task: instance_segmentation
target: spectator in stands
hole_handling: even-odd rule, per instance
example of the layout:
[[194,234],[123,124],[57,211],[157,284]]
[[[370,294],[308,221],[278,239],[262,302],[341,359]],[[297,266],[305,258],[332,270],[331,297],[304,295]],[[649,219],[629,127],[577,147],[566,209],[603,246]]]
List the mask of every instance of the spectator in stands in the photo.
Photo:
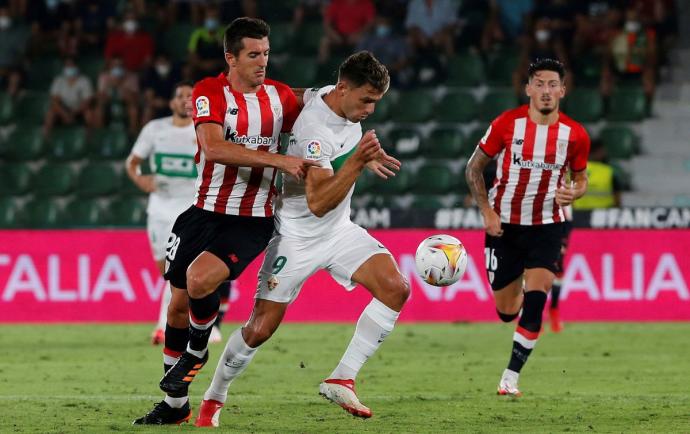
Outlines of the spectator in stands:
[[373,25],[376,13],[374,5],[371,0],[333,0],[325,10],[323,24],[324,22],[324,35],[320,43],[318,59],[320,63],[326,62],[334,48],[348,52],[353,50]]
[[85,75],[81,75],[74,58],[65,58],[63,73],[54,78],[50,89],[51,103],[45,117],[43,128],[44,136],[49,136],[54,125],[58,122],[65,125],[71,125],[82,123],[90,128],[94,123],[93,100],[93,85]]
[[415,56],[414,64],[418,67],[418,78],[421,83],[428,83],[441,78],[443,61],[442,56],[452,56],[454,51],[453,43],[457,12],[457,6],[452,0],[413,0],[409,3],[405,22],[405,26],[408,33],[408,38]]
[[603,95],[609,96],[616,82],[625,81],[631,81],[636,82],[641,80],[647,100],[648,108],[651,103],[655,91],[657,62],[656,33],[653,27],[645,24],[639,14],[637,8],[633,6],[628,8],[625,13],[625,21],[618,26],[616,32],[609,41],[603,64],[601,89]]
[[198,80],[207,76],[213,76],[217,75],[224,70],[225,66],[222,55],[223,51],[223,37],[224,29],[220,27],[220,13],[218,8],[214,6],[210,6],[206,9],[203,26],[198,28],[191,34],[188,46],[189,54],[189,59],[188,63],[191,67],[193,77]]
[[455,51],[464,48],[470,48],[475,51],[481,51],[482,38],[490,12],[489,6],[486,0],[463,0],[459,9],[457,17],[454,44]]
[[673,0],[633,0],[633,5],[638,9],[640,17],[644,17],[647,24],[653,27],[657,35],[657,45],[659,56],[659,64],[666,64],[665,54],[669,52],[678,36],[678,13],[677,2]]
[[366,50],[372,52],[378,60],[388,68],[392,85],[398,87],[407,87],[411,84],[414,73],[413,69],[410,64],[411,52],[404,37],[396,32],[392,25],[389,18],[384,16],[377,16],[374,28],[361,40],[356,49],[358,50]]
[[75,18],[75,5],[73,1],[59,0],[44,0],[42,1],[32,1],[26,11],[26,20],[31,23],[31,35],[30,50],[32,54],[37,55],[43,54],[47,52],[54,52],[58,50],[60,42],[69,37],[69,34],[65,34],[65,30],[70,29]]
[[125,68],[123,60],[118,57],[113,57],[108,61],[106,70],[99,75],[96,117],[96,123],[98,127],[104,126],[107,117],[111,123],[126,118],[130,135],[135,136],[139,129],[138,104],[139,84],[137,75]]
[[143,89],[144,105],[141,124],[144,125],[154,118],[163,117],[169,113],[169,104],[170,90],[175,88],[175,84],[181,81],[181,71],[165,54],[161,53],[156,56],[153,66],[148,68],[145,72],[142,80],[141,87]]
[[114,4],[110,2],[105,2],[98,0],[84,0],[79,9],[77,23],[81,46],[86,48],[88,52],[102,52],[105,42],[105,31],[112,29],[115,25],[115,20],[111,17],[115,16],[115,11]]
[[299,0],[298,4],[294,7],[292,23],[295,30],[299,28],[306,21],[320,21],[325,14],[326,9],[328,5],[328,0]]
[[588,210],[600,208],[606,208],[619,207],[621,204],[621,198],[622,184],[613,166],[608,164],[606,150],[601,140],[596,139],[591,142],[589,158],[587,165],[588,187],[586,194],[574,202],[573,207],[577,210]]
[[573,18],[576,12],[576,8],[573,1],[567,0],[537,0],[533,15],[533,19],[537,21],[540,19],[548,19],[552,37],[559,40],[567,51],[571,50],[575,26]]
[[617,24],[621,20],[623,6],[622,1],[608,0],[582,0],[575,3],[576,10],[575,23],[575,33],[573,39],[573,51],[572,58],[576,59],[581,56],[594,54],[601,56],[606,50],[607,45]]
[[134,72],[139,72],[149,65],[154,55],[154,42],[152,36],[144,30],[140,29],[136,16],[131,10],[124,14],[120,28],[113,29],[109,32],[106,40],[105,52],[104,54],[107,61],[117,57],[121,59],[125,68],[129,71]]
[[13,18],[10,15],[7,7],[0,6],[0,84],[7,89],[7,93],[12,97],[16,96],[19,90],[24,73],[22,64],[26,50],[29,37],[28,29],[16,25]]
[[519,42],[520,37],[524,35],[534,9],[534,0],[490,0],[490,13],[488,22],[484,32],[482,45],[485,51],[492,49],[497,45],[512,46],[515,42]]

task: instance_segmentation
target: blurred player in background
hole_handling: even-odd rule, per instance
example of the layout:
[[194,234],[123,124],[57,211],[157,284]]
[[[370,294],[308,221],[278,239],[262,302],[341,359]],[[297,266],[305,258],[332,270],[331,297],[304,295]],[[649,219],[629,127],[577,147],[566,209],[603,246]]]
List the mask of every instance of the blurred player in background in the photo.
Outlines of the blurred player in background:
[[[185,109],[185,102],[192,94],[193,82],[181,82],[175,85],[169,104],[172,116],[152,120],[144,126],[126,162],[126,170],[129,177],[142,191],[149,193],[147,227],[147,231],[154,259],[160,272],[164,275],[166,246],[174,221],[181,212],[188,208],[194,197],[197,172],[194,159],[197,150],[196,137],[192,120]],[[162,293],[158,322],[151,336],[152,343],[156,345],[165,342],[165,332],[168,321],[168,308],[172,294],[167,284]],[[218,288],[225,303],[220,304],[227,310],[229,291],[229,282],[225,282]],[[186,299],[183,306],[173,307],[173,315],[181,309],[185,311],[183,317],[184,327],[189,326]],[[219,318],[211,337],[212,342],[221,342]],[[150,159],[151,175],[142,174],[141,165],[145,159]]]
[[[505,112],[493,121],[468,162],[466,177],[471,193],[483,216],[486,233],[485,248],[487,276],[492,287],[498,315],[505,322],[512,321],[522,313],[514,335],[510,361],[499,382],[498,393],[503,395],[521,396],[518,386],[519,373],[536,344],[541,329],[543,309],[554,280],[560,254],[564,217],[563,208],[585,194],[587,187],[587,160],[590,144],[589,137],[584,127],[559,111],[559,104],[565,93],[565,68],[558,60],[540,59],[529,66],[527,84],[525,90],[530,103]],[[488,195],[484,184],[483,169],[495,158],[497,165],[496,178]],[[564,183],[566,169],[570,170],[571,184]]]
[[174,302],[176,297],[189,298],[189,328],[172,328],[166,336],[166,346],[172,350],[169,362],[175,362],[159,383],[166,396],[151,412],[136,420],[133,424],[179,424],[192,417],[187,395],[189,384],[208,359],[207,347],[213,324],[217,319],[220,303],[219,284],[227,280],[235,280],[252,260],[266,248],[274,229],[272,202],[275,192],[274,181],[278,170],[299,179],[305,176],[307,167],[316,163],[305,159],[278,154],[280,133],[289,131],[300,110],[300,105],[294,92],[287,85],[265,78],[269,54],[269,26],[262,20],[243,17],[234,20],[225,31],[224,41],[225,59],[230,71],[198,82],[193,89],[193,117],[199,149],[196,158],[199,170],[195,203],[177,218],[167,245],[165,278],[170,281]]
[[563,207],[563,211],[565,218],[563,225],[563,232],[561,238],[561,245],[559,259],[556,265],[557,268],[550,295],[551,295],[549,311],[549,321],[552,332],[559,333],[563,330],[563,324],[560,315],[559,305],[562,282],[564,271],[565,257],[567,253],[568,245],[573,226],[572,206],[568,205]]
[[319,386],[319,393],[355,416],[369,418],[372,412],[358,400],[354,386],[357,373],[390,333],[409,294],[409,287],[388,250],[362,228],[350,221],[350,202],[356,180],[367,166],[380,177],[394,176],[393,170],[399,170],[400,162],[383,152],[373,129],[363,135],[360,122],[374,111],[375,106],[388,89],[389,77],[386,68],[368,52],[359,52],[347,58],[340,67],[337,85],[324,88],[325,94],[313,97],[298,118],[293,129],[294,141],[288,148],[288,155],[317,162],[319,167],[309,167],[304,184],[288,177],[276,204],[276,232],[270,242],[258,277],[259,281],[253,312],[247,323],[232,334],[220,359],[211,385],[205,394],[196,422],[196,426],[218,426],[220,412],[226,400],[229,385],[250,363],[260,345],[270,338],[277,329],[290,303],[296,299],[305,281],[321,268],[327,270],[335,280],[349,290],[361,283],[374,296],[360,316],[351,342],[337,367]]

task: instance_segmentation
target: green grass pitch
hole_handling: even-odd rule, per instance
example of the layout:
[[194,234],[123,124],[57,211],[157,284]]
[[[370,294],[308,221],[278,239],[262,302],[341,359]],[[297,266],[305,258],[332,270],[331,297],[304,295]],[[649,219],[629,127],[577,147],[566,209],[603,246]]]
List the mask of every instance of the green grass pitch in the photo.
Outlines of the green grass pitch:
[[[690,432],[690,393],[688,375],[690,364],[690,323],[569,324],[559,336],[545,331],[523,372],[520,384],[524,396],[518,400],[496,396],[496,384],[508,359],[514,325],[494,324],[401,324],[359,374],[358,393],[375,414],[370,420],[356,419],[318,396],[318,384],[337,363],[353,332],[353,324],[286,324],[259,352],[245,373],[231,386],[229,399],[221,415],[221,432],[339,433],[358,432],[388,433],[531,432]],[[162,372],[160,348],[148,345],[149,325],[1,325],[0,334],[0,433],[192,432],[196,427],[132,427],[130,421],[148,411],[162,396],[157,387]],[[191,386],[191,400],[195,412],[223,347],[212,345],[210,361]],[[224,336],[238,325],[224,324]]]

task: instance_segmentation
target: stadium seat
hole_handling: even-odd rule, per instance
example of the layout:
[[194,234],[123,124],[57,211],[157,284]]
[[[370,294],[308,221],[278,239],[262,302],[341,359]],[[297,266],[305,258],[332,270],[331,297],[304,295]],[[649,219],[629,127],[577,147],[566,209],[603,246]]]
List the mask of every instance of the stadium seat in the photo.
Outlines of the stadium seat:
[[566,95],[564,102],[564,112],[578,122],[595,122],[602,118],[603,112],[603,101],[601,95],[597,89],[578,88],[575,92]]
[[425,158],[440,158],[454,160],[461,156],[463,152],[464,137],[461,131],[455,128],[446,128],[442,127],[435,128],[423,142],[422,153]]
[[376,175],[369,171],[370,170],[365,170],[357,179],[355,186],[355,190],[354,195],[361,195],[370,192],[375,182]]
[[434,118],[440,122],[466,123],[471,122],[477,117],[477,103],[474,97],[470,92],[460,90],[456,90],[446,93],[435,107]]
[[646,115],[646,104],[644,92],[638,88],[627,88],[625,89],[618,89],[614,91],[610,98],[608,113],[607,119],[611,121],[638,121],[644,119]]
[[271,54],[281,54],[286,52],[290,49],[293,33],[291,22],[278,22],[270,25],[270,48]]
[[[137,197],[146,196],[147,194],[137,187],[131,179],[127,175],[125,171],[123,171],[120,183],[121,186],[118,192],[121,196],[130,197]],[[146,165],[142,164],[142,168]]]
[[414,198],[410,206],[410,209],[431,210],[435,210],[440,209],[445,207],[443,203],[439,197],[431,195],[423,194],[419,194],[414,196]]
[[12,99],[7,93],[0,93],[0,126],[8,123],[12,120],[13,116],[14,106]]
[[626,169],[616,162],[611,162],[610,164],[613,168],[614,178],[620,187],[622,191],[632,191],[632,176]]
[[493,89],[486,94],[479,107],[479,120],[483,122],[490,122],[503,112],[516,107],[517,99],[515,94],[512,89]]
[[107,162],[96,162],[84,166],[79,174],[76,193],[81,197],[92,197],[108,195],[117,192],[121,184],[119,174],[116,172],[111,163]]
[[293,56],[286,62],[281,65],[278,75],[281,80],[292,87],[309,87],[313,86],[316,80],[318,66],[315,59],[312,57],[297,57]]
[[47,93],[39,92],[27,92],[14,104],[14,109],[13,118],[18,121],[24,124],[33,124],[38,125],[42,124],[50,104],[50,97]]
[[130,149],[129,142],[126,131],[122,129],[110,127],[93,131],[89,142],[89,154],[97,159],[110,159],[123,160],[128,154]]
[[19,123],[6,140],[0,144],[1,153],[7,160],[18,161],[34,161],[43,157],[44,143],[41,129]]
[[432,194],[443,194],[451,192],[456,176],[446,164],[440,163],[427,163],[419,168],[415,175],[415,178],[412,187],[414,193],[427,195]]
[[378,103],[376,103],[374,112],[366,118],[365,123],[380,123],[388,121],[390,119],[391,109],[393,101],[393,98],[389,91]]
[[[409,127],[402,127],[398,128],[394,128],[389,135],[389,142],[392,148],[390,153],[397,158],[410,158],[418,155],[422,147],[422,137],[420,133],[417,129]],[[387,143],[383,141],[384,145]]]
[[[323,33],[323,23],[319,21],[315,22],[305,22],[295,32],[291,41],[292,51],[297,54],[314,57],[317,54]],[[293,83],[287,83],[291,85]]]
[[465,149],[465,155],[471,156],[475,149],[478,144],[485,134],[488,128],[488,125],[485,126],[481,125],[471,130],[467,137]]
[[391,112],[391,116],[393,121],[406,123],[411,122],[424,122],[430,119],[433,115],[434,103],[433,96],[429,91],[421,90],[402,92],[393,106]]
[[23,213],[26,225],[31,228],[49,228],[58,227],[61,225],[60,216],[62,209],[56,200],[48,197],[36,197],[24,205],[24,213]]
[[164,33],[160,36],[157,46],[164,47],[166,51],[174,61],[186,61],[188,56],[188,48],[190,37],[195,28],[194,24],[183,22],[179,22],[173,25]]
[[42,55],[44,56],[38,56],[32,61],[28,70],[26,85],[26,89],[39,90],[44,91],[49,89],[52,83],[53,79],[61,73],[64,65],[62,60],[57,57]]
[[107,215],[106,222],[111,225],[122,226],[145,226],[146,222],[146,203],[144,199],[134,198],[123,198],[112,201],[107,208]]
[[92,227],[102,225],[106,223],[104,210],[97,200],[80,198],[75,198],[65,206],[60,215],[60,220],[61,224],[67,227]]
[[72,192],[74,187],[75,177],[74,171],[70,165],[66,163],[57,163],[47,162],[35,175],[32,179],[31,188],[32,193],[41,196],[59,196],[68,194]]
[[98,81],[98,77],[100,73],[104,68],[105,63],[103,57],[100,56],[96,57],[86,57],[78,59],[78,66],[81,72],[89,78],[94,86],[97,86]]
[[7,164],[0,167],[0,196],[20,196],[29,192],[32,176],[32,170],[28,164],[20,163],[13,163],[11,164]]
[[594,87],[600,85],[602,65],[600,56],[593,54],[584,53],[573,58],[573,64],[574,80],[578,87],[581,86],[590,86]]
[[68,161],[80,159],[85,156],[87,148],[86,143],[86,133],[84,128],[78,127],[61,127],[52,131],[47,148],[49,158],[58,161]]
[[484,78],[485,74],[484,66],[482,60],[479,55],[469,52],[457,55],[449,59],[448,66],[448,77],[446,84],[450,86],[460,86],[473,87],[481,84]]
[[493,86],[510,86],[512,83],[512,77],[513,73],[517,67],[519,62],[518,54],[517,50],[502,50],[490,55],[488,61],[487,75],[489,84]]
[[395,195],[386,194],[380,195],[371,195],[366,201],[362,207],[369,208],[395,208],[396,206]]
[[638,139],[634,132],[626,126],[606,126],[600,133],[600,137],[609,157],[613,159],[628,159],[633,156]]
[[0,229],[10,229],[17,228],[22,226],[23,218],[22,210],[18,205],[17,201],[11,198],[4,197],[0,197]]
[[376,193],[392,195],[399,195],[407,192],[410,186],[410,172],[402,169],[396,176],[385,180],[375,177],[372,189]]

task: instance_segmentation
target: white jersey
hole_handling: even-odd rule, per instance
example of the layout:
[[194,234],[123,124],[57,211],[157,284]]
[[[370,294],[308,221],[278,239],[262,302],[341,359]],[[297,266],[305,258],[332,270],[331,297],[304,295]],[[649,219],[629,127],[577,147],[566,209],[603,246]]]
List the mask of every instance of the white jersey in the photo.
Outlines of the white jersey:
[[[327,105],[322,96],[334,87],[330,86],[320,89],[319,96],[310,99],[295,122],[287,154],[318,162],[321,167],[331,169],[336,172],[353,152],[362,136],[361,123],[354,123],[335,114]],[[282,192],[276,202],[276,229],[280,235],[309,238],[316,237],[335,232],[350,224],[350,204],[354,186],[337,206],[320,218],[314,215],[309,209],[306,198],[305,186],[303,182],[297,182],[292,176],[284,176]]]
[[173,126],[172,116],[150,121],[145,125],[136,141],[131,153],[142,159],[150,158],[150,164],[151,170],[155,177],[156,189],[149,197],[147,212],[149,216],[173,221],[180,214],[194,202],[197,172],[194,157],[197,151],[197,144],[195,130],[193,123],[183,127]]

